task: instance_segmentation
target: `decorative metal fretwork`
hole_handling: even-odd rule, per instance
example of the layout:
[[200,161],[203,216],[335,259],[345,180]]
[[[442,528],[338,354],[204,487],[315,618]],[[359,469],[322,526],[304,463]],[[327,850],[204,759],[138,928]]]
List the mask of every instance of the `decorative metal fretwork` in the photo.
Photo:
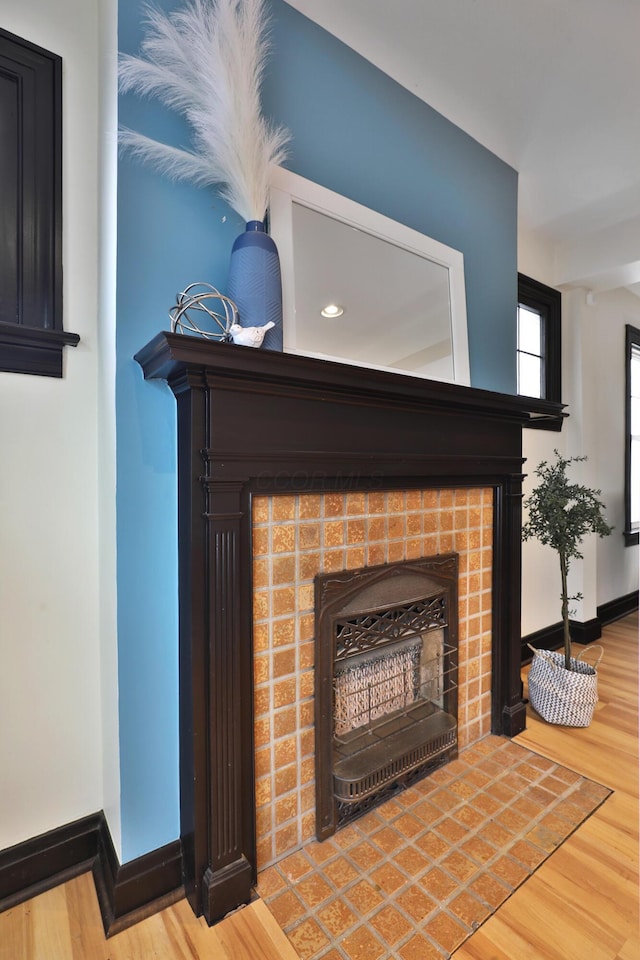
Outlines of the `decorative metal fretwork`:
[[352,618],[336,621],[336,660],[366,651],[386,642],[394,642],[436,627],[445,627],[447,622],[446,603],[443,595],[380,611],[369,612]]
[[372,655],[365,661],[346,666],[334,676],[334,731],[336,736],[340,736],[398,710],[404,709],[417,699],[420,681],[420,663],[422,648],[422,639],[418,638],[416,642],[409,642],[400,649],[387,650],[379,656]]

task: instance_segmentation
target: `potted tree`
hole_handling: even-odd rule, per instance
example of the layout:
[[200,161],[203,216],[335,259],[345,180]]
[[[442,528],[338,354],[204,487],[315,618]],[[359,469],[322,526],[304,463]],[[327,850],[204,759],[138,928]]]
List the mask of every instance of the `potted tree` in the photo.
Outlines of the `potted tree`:
[[584,461],[586,457],[563,458],[555,449],[555,462],[542,461],[534,472],[540,481],[524,505],[528,510],[528,518],[523,526],[523,540],[534,538],[554,549],[558,555],[560,568],[564,653],[533,650],[534,656],[529,676],[529,699],[534,708],[546,721],[571,726],[589,726],[597,698],[597,662],[594,667],[571,655],[571,641],[569,621],[569,602],[583,598],[581,594],[568,596],[568,574],[571,561],[582,557],[579,547],[585,534],[595,533],[602,537],[609,535],[613,528],[607,524],[602,512],[605,508],[600,498],[601,491],[570,482],[567,471],[571,464]]

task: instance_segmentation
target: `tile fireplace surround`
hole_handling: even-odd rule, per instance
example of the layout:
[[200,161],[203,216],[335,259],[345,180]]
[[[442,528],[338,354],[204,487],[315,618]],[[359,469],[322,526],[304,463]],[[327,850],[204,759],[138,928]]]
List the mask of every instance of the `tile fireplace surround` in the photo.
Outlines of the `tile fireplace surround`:
[[[300,778],[292,789],[278,795],[278,769],[301,768],[310,755],[312,729],[300,726],[293,741],[297,755],[279,757],[283,767],[255,767],[268,759],[259,735],[262,712],[254,718],[254,702],[267,687],[273,712],[268,725],[292,722],[286,705],[276,706],[277,670],[286,670],[281,679],[307,685],[309,629],[308,609],[309,577],[288,579],[285,551],[274,559],[258,552],[266,529],[272,545],[282,535],[304,537],[321,517],[302,517],[301,512],[319,509],[323,516],[321,567],[340,561],[341,568],[370,563],[379,551],[422,552],[436,532],[440,541],[428,553],[443,551],[463,511],[467,521],[480,509],[480,525],[466,528],[467,538],[483,540],[491,523],[492,545],[460,545],[468,579],[464,614],[468,640],[480,649],[478,676],[469,679],[465,738],[475,738],[489,724],[492,733],[513,736],[525,727],[525,712],[520,683],[520,579],[522,467],[522,427],[538,418],[557,418],[562,412],[558,404],[172,334],[160,333],[135,356],[147,378],[166,379],[177,400],[178,485],[181,835],[185,889],[194,912],[212,923],[252,897],[258,868],[310,834],[309,779]],[[265,602],[279,624],[296,617],[295,642],[275,643],[276,626],[265,629]],[[383,519],[385,534],[362,542],[360,534]],[[276,803],[262,818],[264,791],[272,791]],[[296,703],[296,719],[308,720],[304,697]],[[468,589],[478,554],[479,589]],[[279,518],[277,512],[294,510],[294,519]],[[290,641],[289,624],[277,638]],[[491,662],[490,682],[484,678],[487,658]],[[271,654],[263,647],[270,632]],[[290,838],[280,834],[294,823]],[[490,565],[482,554],[491,551]]]
[[459,637],[458,744],[461,749],[491,732],[491,614],[492,592],[493,496],[492,488],[446,489],[317,494],[253,498],[254,653],[257,834],[258,871],[291,853],[315,835],[314,734],[314,574],[336,572],[457,551],[459,555]]

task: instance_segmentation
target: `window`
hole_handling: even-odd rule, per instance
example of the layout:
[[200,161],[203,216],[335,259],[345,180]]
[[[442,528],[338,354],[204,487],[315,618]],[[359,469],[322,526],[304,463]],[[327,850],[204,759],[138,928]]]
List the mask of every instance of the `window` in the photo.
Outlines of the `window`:
[[59,57],[0,29],[0,232],[0,370],[62,377],[62,353],[64,345],[76,345],[80,338],[75,334],[65,333],[62,327],[62,122],[62,63]]
[[626,325],[626,417],[625,484],[625,542],[627,546],[638,544],[640,528],[640,330],[630,325]]
[[[517,344],[517,394],[561,402],[561,292],[518,273]],[[546,429],[561,430],[562,418],[533,420],[529,425]]]

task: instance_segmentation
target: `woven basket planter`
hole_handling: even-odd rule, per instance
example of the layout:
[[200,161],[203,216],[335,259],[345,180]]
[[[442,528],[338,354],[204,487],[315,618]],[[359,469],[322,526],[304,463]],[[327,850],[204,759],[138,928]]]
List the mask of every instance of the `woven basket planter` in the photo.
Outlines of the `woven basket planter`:
[[[591,665],[578,658],[570,658],[571,670],[566,670],[564,653],[549,651],[539,651],[530,646],[534,655],[528,679],[529,699],[534,710],[547,722],[574,727],[586,727],[590,724],[598,698],[597,691],[597,667],[602,657],[602,648],[597,645],[601,652],[595,664]],[[583,651],[582,656],[594,647],[588,647]]]

